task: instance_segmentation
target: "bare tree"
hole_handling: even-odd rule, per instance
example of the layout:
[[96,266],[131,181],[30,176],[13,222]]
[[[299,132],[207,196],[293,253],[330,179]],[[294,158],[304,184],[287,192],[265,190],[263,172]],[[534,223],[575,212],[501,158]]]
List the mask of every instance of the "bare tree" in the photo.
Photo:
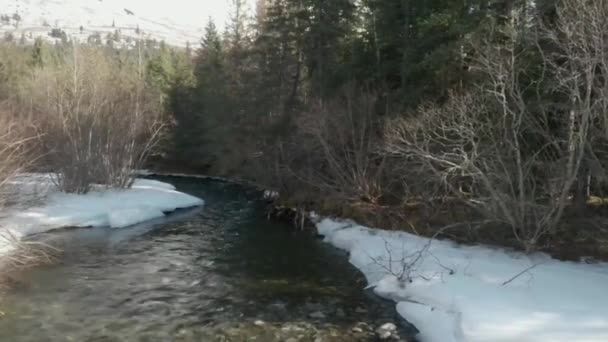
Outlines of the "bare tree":
[[552,47],[547,56],[552,71],[556,76],[557,83],[554,90],[567,100],[569,123],[579,134],[572,136],[572,148],[583,150],[578,159],[572,161],[573,166],[581,169],[574,195],[575,205],[579,210],[585,206],[588,193],[588,180],[592,177],[604,184],[606,180],[607,152],[603,147],[608,140],[608,47],[606,43],[608,36],[608,24],[605,19],[608,14],[608,0],[586,1],[561,0],[557,8],[555,25],[543,29]]
[[[414,160],[439,183],[445,186],[446,192],[495,222],[511,227],[513,234],[527,251],[532,251],[543,236],[554,231],[562,219],[585,156],[589,138],[590,126],[593,120],[592,105],[584,105],[593,91],[592,82],[580,83],[581,71],[560,63],[541,48],[539,35],[535,41],[541,60],[539,78],[530,81],[528,60],[516,41],[498,46],[489,42],[483,44],[472,67],[482,78],[477,92],[453,95],[444,106],[426,105],[419,110],[415,119],[399,119],[388,126],[388,151],[409,160]],[[556,110],[556,106],[544,105],[542,87],[546,86],[549,71],[557,78],[559,89],[572,98],[568,111]],[[582,84],[590,85],[586,95],[577,93],[586,89]]]
[[29,95],[32,99],[32,114],[39,124],[41,139],[47,162],[57,176],[57,183],[64,192],[84,193],[90,190],[91,185],[98,184],[119,188],[129,187],[132,183],[132,170],[139,168],[161,139],[165,126],[160,110],[147,95],[143,78],[140,68],[120,68],[99,50],[75,47],[71,58],[64,63],[38,70],[28,88]]
[[18,122],[5,112],[0,111],[0,208],[4,200],[4,187],[10,179],[27,167],[31,165],[34,158],[28,153],[30,149],[28,142],[32,142],[33,138],[29,137],[23,123]]
[[380,140],[379,133],[381,126],[374,113],[375,97],[368,94],[357,94],[349,89],[342,100],[315,107],[300,117],[297,127],[301,128],[301,133],[295,141],[308,151],[307,155],[316,155],[317,160],[313,163],[309,161],[305,163],[309,168],[298,166],[292,168],[292,172],[309,184],[341,198],[353,202],[363,202],[377,204],[384,191],[385,179],[385,157],[379,153],[378,147]]

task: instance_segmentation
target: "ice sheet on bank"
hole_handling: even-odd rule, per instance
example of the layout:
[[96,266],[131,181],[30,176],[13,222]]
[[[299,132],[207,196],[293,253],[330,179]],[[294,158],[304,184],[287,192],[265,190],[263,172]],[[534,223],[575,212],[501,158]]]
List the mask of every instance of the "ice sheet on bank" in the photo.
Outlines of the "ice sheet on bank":
[[[0,227],[10,230],[15,236],[25,236],[64,227],[104,227],[121,228],[133,225],[141,222],[162,217],[167,213],[182,208],[189,208],[205,204],[201,199],[176,191],[172,185],[152,180],[137,179],[131,189],[123,190],[100,190],[81,195],[61,193],[50,189],[39,205],[23,210],[14,210],[8,213],[0,222]],[[52,189],[49,178],[41,176],[29,176],[19,178],[12,185],[17,189],[21,188],[27,193],[27,187],[48,188]]]
[[[350,261],[364,273],[377,294],[396,301],[398,312],[420,330],[419,340],[434,342],[563,342],[578,341],[593,342],[608,341],[608,264],[587,264],[557,261],[543,254],[528,256],[519,253],[486,247],[461,246],[448,241],[433,241],[402,232],[391,232],[366,228],[353,223],[324,219],[317,224],[318,231],[332,245],[350,252]],[[404,272],[404,261],[411,266]]]

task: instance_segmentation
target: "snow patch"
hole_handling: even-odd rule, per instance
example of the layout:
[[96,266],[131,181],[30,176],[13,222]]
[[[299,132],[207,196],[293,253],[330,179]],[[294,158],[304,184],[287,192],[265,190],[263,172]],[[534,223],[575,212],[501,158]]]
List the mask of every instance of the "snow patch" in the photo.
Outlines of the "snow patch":
[[351,263],[362,271],[377,294],[397,302],[397,311],[420,330],[419,339],[423,342],[555,342],[578,341],[595,342],[608,341],[608,264],[602,263],[593,265],[555,260],[544,254],[527,255],[496,248],[477,246],[461,246],[449,241],[434,241],[407,233],[371,229],[346,221],[324,219],[317,223],[318,233],[325,236],[325,241],[349,252]]
[[52,179],[47,175],[30,174],[20,176],[9,184],[19,194],[23,197],[34,189],[47,189],[43,195],[42,204],[29,208],[23,208],[17,205],[0,220],[0,227],[16,237],[21,237],[66,227],[101,227],[122,228],[150,220],[162,217],[167,213],[182,208],[188,208],[204,205],[204,200],[176,191],[173,185],[153,180],[137,179],[130,189],[120,190],[105,190],[100,187],[89,193],[83,195],[60,193],[52,184]]

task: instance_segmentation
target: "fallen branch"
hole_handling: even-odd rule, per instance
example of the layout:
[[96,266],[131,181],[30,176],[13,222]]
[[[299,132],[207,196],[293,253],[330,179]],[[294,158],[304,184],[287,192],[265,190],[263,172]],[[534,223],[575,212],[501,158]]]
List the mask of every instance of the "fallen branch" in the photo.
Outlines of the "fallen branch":
[[502,283],[502,286],[504,286],[512,282],[524,274],[528,272],[543,263],[537,263],[527,268],[521,272],[514,276],[508,280]]

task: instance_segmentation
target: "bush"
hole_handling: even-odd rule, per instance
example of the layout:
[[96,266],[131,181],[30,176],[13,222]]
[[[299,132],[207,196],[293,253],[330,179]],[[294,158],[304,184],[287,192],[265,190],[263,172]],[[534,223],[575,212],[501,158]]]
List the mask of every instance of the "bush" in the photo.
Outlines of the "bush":
[[87,193],[95,183],[117,188],[126,188],[132,185],[132,171],[139,168],[161,139],[165,125],[156,101],[150,99],[153,94],[145,88],[145,84],[136,66],[129,67],[121,66],[98,49],[74,48],[72,55],[53,65],[47,65],[35,71],[32,79],[25,88],[26,94],[31,100],[31,116],[38,124],[42,149],[47,165],[57,176],[57,183],[61,190],[71,193]]
[[[440,197],[455,199],[474,209],[484,217],[483,223],[510,227],[513,235],[527,252],[535,249],[541,238],[553,233],[562,219],[572,187],[578,175],[578,168],[575,161],[580,157],[581,149],[574,147],[567,137],[577,132],[568,132],[566,137],[553,134],[549,131],[539,131],[540,127],[535,123],[541,114],[527,109],[517,111],[502,107],[507,103],[497,101],[493,94],[483,92],[474,94],[453,95],[444,105],[431,104],[421,107],[413,119],[398,119],[387,125],[388,153],[401,157],[405,167],[418,168],[423,175],[435,185],[429,188],[428,197],[433,197],[438,189],[444,189]],[[405,177],[404,182],[415,183],[421,180]],[[509,99],[513,94],[505,90],[504,97]]]
[[14,119],[4,112],[0,110],[0,208],[3,202],[4,196],[3,188],[11,178],[25,167],[31,163],[28,159],[28,141],[32,140],[27,138],[22,124],[18,124]]
[[386,174],[386,160],[379,150],[381,143],[381,121],[375,117],[374,108],[377,99],[372,95],[348,89],[341,97],[327,104],[314,106],[298,116],[296,123],[298,130],[286,146],[283,161],[290,174],[300,181],[324,194],[347,201],[377,204],[385,193],[389,180]]

